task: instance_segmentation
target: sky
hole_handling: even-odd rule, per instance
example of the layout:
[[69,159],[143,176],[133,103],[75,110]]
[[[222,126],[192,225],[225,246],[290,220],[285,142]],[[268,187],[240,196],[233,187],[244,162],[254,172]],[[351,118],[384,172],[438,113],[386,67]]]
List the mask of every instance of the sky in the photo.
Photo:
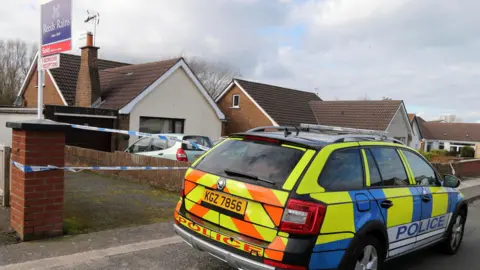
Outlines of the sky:
[[[101,58],[136,63],[160,60],[169,57],[183,55],[201,57],[213,62],[219,62],[232,66],[240,72],[243,78],[317,93],[324,100],[356,100],[366,98],[374,100],[386,97],[404,101],[409,113],[415,113],[431,121],[445,114],[455,114],[465,122],[480,122],[480,56],[480,0],[448,0],[201,0],[73,0],[73,21],[74,49],[71,53],[79,53],[78,35],[93,28],[91,24],[84,23],[88,9],[100,12],[100,22],[95,36]],[[18,38],[30,42],[38,42],[40,36],[39,5],[44,0],[0,0],[0,39]]]

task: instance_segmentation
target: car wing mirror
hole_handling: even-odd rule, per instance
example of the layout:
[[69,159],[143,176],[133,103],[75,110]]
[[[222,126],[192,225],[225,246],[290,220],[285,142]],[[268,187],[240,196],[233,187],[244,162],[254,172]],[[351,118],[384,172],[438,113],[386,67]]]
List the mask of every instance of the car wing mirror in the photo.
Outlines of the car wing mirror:
[[443,178],[444,179],[443,186],[448,187],[454,188],[458,188],[460,186],[461,182],[462,181],[458,178],[452,175],[444,175]]

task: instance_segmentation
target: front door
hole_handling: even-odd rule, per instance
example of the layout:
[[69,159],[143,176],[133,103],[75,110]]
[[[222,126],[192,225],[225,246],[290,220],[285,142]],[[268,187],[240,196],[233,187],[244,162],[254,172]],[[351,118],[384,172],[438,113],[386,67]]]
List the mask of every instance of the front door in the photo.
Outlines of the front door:
[[420,227],[418,231],[416,248],[417,246],[418,248],[429,245],[436,241],[440,240],[443,236],[451,216],[449,204],[449,197],[448,190],[442,186],[435,172],[429,163],[423,159],[420,155],[406,149],[401,151],[409,165],[409,169],[413,177],[418,190],[421,194],[422,206]]
[[363,149],[368,164],[369,178],[369,191],[375,199],[381,211],[388,234],[389,240],[389,246],[388,257],[396,256],[414,249],[419,226],[419,222],[421,218],[421,198],[417,188],[412,185],[401,157],[396,148],[392,147],[376,147],[373,146]]

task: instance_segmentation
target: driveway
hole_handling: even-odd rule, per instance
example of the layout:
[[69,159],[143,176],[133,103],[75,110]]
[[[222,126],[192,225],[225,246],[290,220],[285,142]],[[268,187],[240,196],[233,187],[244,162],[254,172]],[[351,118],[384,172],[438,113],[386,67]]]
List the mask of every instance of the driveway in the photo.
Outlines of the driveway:
[[178,199],[179,194],[154,188],[147,185],[134,182],[110,176],[105,176],[89,172],[81,172],[77,173],[65,172],[65,199],[64,230],[66,234],[71,234],[86,233],[117,228],[156,223],[170,220],[173,214],[173,210]]

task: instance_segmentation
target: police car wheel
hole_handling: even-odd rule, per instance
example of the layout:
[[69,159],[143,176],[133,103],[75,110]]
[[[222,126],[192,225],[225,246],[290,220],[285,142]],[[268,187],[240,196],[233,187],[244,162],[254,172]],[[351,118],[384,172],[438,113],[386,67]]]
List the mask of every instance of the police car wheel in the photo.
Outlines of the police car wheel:
[[[385,253],[384,248],[376,238],[368,235],[368,236],[353,240],[356,242],[345,252],[347,256],[340,266],[339,269],[352,270],[380,270],[383,263],[385,257]],[[348,256],[347,254],[351,254],[353,256]]]
[[464,229],[465,223],[465,216],[466,216],[464,211],[463,211],[456,215],[452,219],[452,223],[447,233],[447,237],[445,241],[440,244],[441,251],[447,254],[454,254],[458,251],[463,238]]

